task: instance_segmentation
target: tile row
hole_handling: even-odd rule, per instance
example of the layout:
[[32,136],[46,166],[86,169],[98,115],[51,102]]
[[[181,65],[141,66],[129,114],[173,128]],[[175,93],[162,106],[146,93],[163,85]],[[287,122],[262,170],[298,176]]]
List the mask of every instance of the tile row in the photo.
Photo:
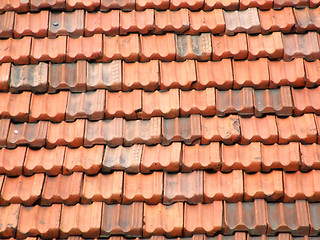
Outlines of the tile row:
[[139,62],[131,63],[127,63],[119,60],[115,60],[109,63],[91,63],[81,60],[74,63],[55,64],[40,62],[42,63],[31,65],[13,65],[9,63],[5,63],[0,66],[0,91],[9,91],[13,93],[18,93],[22,91],[31,91],[37,93],[55,93],[63,90],[67,90],[73,92],[79,92],[92,91],[98,89],[106,89],[111,92],[118,91],[131,91],[137,89],[141,89],[148,92],[158,90],[168,90],[178,88],[185,91],[193,89],[200,90],[214,87],[220,90],[236,89],[240,89],[244,87],[252,87],[256,89],[278,88],[281,86],[291,86],[295,88],[307,87],[312,88],[320,85],[320,59],[313,62],[304,61],[302,58],[297,58],[289,62],[283,61],[271,61],[264,58],[251,61],[239,61],[228,59],[224,59],[214,62],[213,61],[203,62],[188,60],[181,62],[161,62],[157,60],[153,60],[143,63]]
[[73,38],[66,36],[61,36],[52,39],[48,38],[36,38],[28,36],[18,39],[8,38],[10,39],[0,40],[0,63],[12,62],[16,64],[24,64],[48,61],[53,63],[74,62],[78,60],[87,60],[99,62],[110,62],[114,60],[124,60],[127,62],[147,62],[151,60],[159,60],[169,62],[176,60],[181,61],[190,60],[207,61],[211,60],[216,61],[227,58],[239,60],[253,60],[262,58],[291,60],[295,58],[303,58],[309,61],[320,59],[319,34],[315,32],[309,32],[305,34],[283,34],[279,32],[274,32],[268,35],[249,35],[245,33],[239,33],[233,36],[224,35],[222,36],[215,36],[210,33],[202,33],[199,35],[177,35],[172,33],[168,33],[163,35],[141,35],[133,33],[126,36],[107,36],[103,34],[96,34],[90,37],[83,37]]
[[77,10],[73,12],[50,12],[46,10],[38,13],[30,13],[18,14],[10,11],[0,15],[0,38],[20,38],[24,36],[33,36],[38,38],[64,36],[76,37],[85,36],[91,36],[95,34],[119,35],[125,35],[129,33],[152,34],[161,34],[169,32],[191,34],[196,34],[204,32],[210,32],[214,34],[223,34],[232,35],[243,32],[250,34],[256,34],[260,33],[267,34],[272,32],[279,31],[286,33],[294,32],[301,33],[308,31],[320,31],[320,23],[317,17],[320,13],[320,8],[314,8],[294,9],[288,7],[281,10],[258,11],[256,8],[250,8],[246,10],[236,11],[226,11],[219,9],[212,10],[207,12],[202,10],[197,12],[194,12],[187,9],[183,9],[176,11],[156,11],[152,9],[148,9],[144,11],[136,11],[126,12],[115,10],[108,12],[86,12],[82,10]]
[[[198,240],[205,239],[193,234],[205,234],[212,237],[217,233],[222,233],[229,236],[234,233],[237,238],[230,237],[227,239],[246,239],[246,232],[257,237],[248,237],[251,240],[270,239],[257,236],[267,234],[273,236],[279,234],[279,239],[292,239],[289,234],[296,236],[316,236],[319,232],[319,219],[320,207],[319,203],[309,203],[303,200],[299,200],[294,203],[268,203],[260,199],[252,202],[225,203],[221,201],[205,204],[190,205],[185,203],[177,203],[167,206],[161,204],[155,205],[149,205],[137,202],[130,205],[113,204],[109,205],[104,203],[80,204],[70,206],[57,204],[47,207],[39,206],[27,207],[16,204],[0,208],[0,236],[4,238],[13,237],[22,238],[40,236],[44,238],[66,238],[70,236],[79,235],[86,238],[119,236],[130,237],[142,237],[147,238],[153,235],[163,235],[154,239],[163,239],[175,237],[190,236],[194,235],[192,239]],[[222,239],[226,236],[219,235],[210,239]]]

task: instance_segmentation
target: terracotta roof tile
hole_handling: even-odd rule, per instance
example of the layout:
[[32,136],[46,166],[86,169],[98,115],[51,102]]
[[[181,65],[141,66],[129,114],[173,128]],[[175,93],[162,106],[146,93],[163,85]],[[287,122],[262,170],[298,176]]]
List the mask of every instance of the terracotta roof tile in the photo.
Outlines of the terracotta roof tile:
[[77,10],[73,12],[51,12],[49,18],[49,24],[48,35],[51,39],[52,38],[62,35],[66,35],[74,38],[76,37],[83,36],[84,34],[84,10]]
[[[260,240],[264,239],[265,240],[269,239],[286,240],[290,240],[295,239],[295,237],[291,237],[293,236],[289,233],[279,233],[278,235],[274,236],[260,235],[262,236],[253,236],[247,235],[248,240]],[[303,240],[303,237],[302,238]]]
[[226,23],[224,18],[223,11],[220,9],[216,9],[214,10],[209,12],[201,11],[203,10],[196,12],[189,12],[190,24],[190,30],[187,32],[190,34],[194,34],[204,32],[210,32],[214,34],[221,34],[224,32]]
[[84,175],[84,179],[81,196],[82,202],[88,202],[86,203],[95,202],[118,203],[119,203],[122,195],[123,181],[123,173],[120,171],[116,171],[111,174],[104,175],[100,173],[98,175],[92,176]]
[[301,162],[300,170],[304,172],[307,171],[314,169],[320,169],[320,145],[313,143],[315,144],[311,144],[305,145],[300,143],[299,146],[300,146]]
[[310,227],[310,231],[309,235],[313,236],[318,234],[319,230],[319,215],[317,214],[319,211],[319,203],[308,203],[309,219]]
[[15,14],[14,29],[14,33],[13,33],[15,38],[20,38],[24,36],[45,37],[47,36],[48,26],[49,12],[47,11],[42,11],[39,13],[31,13],[19,14]]
[[223,173],[219,171],[215,173],[204,173],[204,202],[210,202],[218,200],[225,200],[229,202],[235,202],[243,200],[243,186],[244,188],[243,179],[243,175],[241,170],[235,170],[230,173]]
[[160,170],[167,172],[177,172],[179,169],[182,148],[181,143],[177,142],[173,142],[170,146],[163,146],[159,144],[155,146],[144,146],[141,160],[141,164],[140,168],[142,173],[148,173],[151,171],[155,171]]
[[17,12],[27,12],[29,9],[29,0],[7,0],[0,3],[0,12],[7,11],[13,11],[13,10]]
[[19,215],[19,219],[17,231],[17,238],[25,238],[31,236],[35,237],[39,235],[44,238],[54,238],[58,237],[59,233],[60,218],[61,210],[61,204],[54,204],[49,207],[43,207],[38,205],[31,207],[26,207],[22,206]]
[[4,63],[0,65],[0,91],[8,91],[9,86],[9,82],[11,67],[11,63]]
[[236,169],[244,170],[247,172],[257,172],[261,171],[261,157],[262,159],[261,150],[261,144],[259,143],[253,142],[247,145],[241,145],[237,144],[233,145],[227,145],[223,144],[221,147],[221,155],[222,159],[221,172],[229,172],[233,170],[238,170]]
[[286,7],[281,10],[269,9],[271,10],[265,11],[260,11],[259,9],[259,16],[261,25],[262,33],[263,34],[280,31],[284,33],[288,33],[292,30],[295,25],[295,20],[293,12],[291,7]]
[[49,123],[48,130],[47,138],[46,147],[51,148],[52,148],[56,146],[62,146],[66,145],[72,147],[78,147],[82,145],[83,145],[83,140],[85,124],[85,120],[79,119],[74,122],[70,123],[65,122],[57,123]]
[[8,135],[7,142],[7,147],[10,148],[14,148],[19,145],[27,145],[35,147],[41,147],[45,145],[46,141],[47,134],[48,128],[48,122],[44,121],[40,121],[37,123],[31,123],[15,124],[11,123]]
[[309,3],[309,1],[305,0],[296,0],[292,1],[284,0],[274,0],[274,6],[272,6],[276,9],[280,9],[281,8],[290,6],[291,7],[296,7],[300,8],[304,7],[308,7]]
[[199,10],[204,4],[204,0],[171,0],[170,3],[170,10],[177,10],[181,8],[187,8],[194,11],[197,10]]
[[160,74],[161,82],[160,89],[163,90],[168,90],[174,88],[179,88],[183,90],[189,90],[191,87],[192,83],[196,82],[197,78],[196,73],[195,62],[192,60],[187,60],[183,62],[160,62]]
[[318,60],[311,62],[304,61],[305,72],[306,76],[306,87],[312,87],[320,85],[320,79],[319,75],[320,71],[320,61]]
[[21,175],[17,178],[5,177],[2,188],[0,202],[1,200],[1,205],[6,205],[16,203],[22,204],[26,206],[32,206],[40,197],[41,192],[44,180],[44,174],[35,174],[30,177],[26,177]]
[[29,113],[29,108],[30,104],[31,94],[30,92],[23,92],[20,94],[4,93],[0,93],[0,117],[3,118],[9,118],[19,122],[22,122],[27,121]]
[[[181,9],[177,11],[169,11],[171,10],[163,11],[155,11],[155,28],[154,32],[157,34],[161,34],[165,32],[168,32],[183,33],[189,29],[190,25],[189,18],[189,13],[191,12],[186,9]],[[140,0],[136,0],[137,3]],[[166,1],[161,1],[164,2]],[[169,0],[168,3],[169,5]]]
[[97,11],[99,12],[86,12],[85,17],[85,36],[91,36],[94,34],[100,34],[104,33],[110,35],[114,35],[119,34],[120,13],[121,12],[117,10],[113,10],[109,12],[106,12],[108,13]]
[[241,0],[240,3],[239,9],[242,10],[250,8],[257,8],[263,10],[270,10],[273,6],[273,0]]
[[252,116],[254,113],[253,92],[252,88],[245,87],[240,90],[216,91],[216,112],[217,116],[221,116],[222,117],[229,114],[237,114],[243,116]]
[[54,177],[46,177],[45,180],[41,197],[41,205],[50,205],[53,203],[63,203],[69,205],[73,205],[79,202],[80,198],[80,190],[81,192],[83,173],[74,173],[70,175],[63,175],[59,174],[58,176]]
[[205,0],[204,10],[210,10],[218,8],[222,8],[228,10],[235,10],[239,8],[239,0]]
[[178,202],[180,203],[175,203],[167,206],[162,204],[154,205],[148,205],[144,204],[144,218],[143,237],[149,237],[153,235],[164,235],[168,237],[174,237],[182,235],[183,223],[183,202]]
[[216,201],[210,204],[200,204],[194,205],[184,204],[184,236],[190,236],[194,234],[205,234],[211,236],[222,229],[223,207],[222,201]]
[[253,87],[257,89],[264,89],[268,88],[269,84],[269,80],[268,61],[266,58],[260,58],[260,59],[252,61],[232,61],[234,76],[234,82],[233,87],[234,89],[238,89],[244,87]]
[[140,10],[139,11],[149,8],[154,8],[158,10],[165,10],[169,8],[169,0],[156,0],[152,1],[148,0],[136,0],[135,2],[136,6],[136,10]]
[[233,82],[233,76],[231,60],[229,59],[222,59],[221,61],[215,62],[207,61],[209,62],[196,62],[197,78],[197,80],[194,85],[197,90],[204,89],[208,87],[215,87],[222,90],[232,88]]
[[[60,232],[59,236],[62,238],[66,238],[73,235],[80,235],[86,238],[91,238],[98,237],[99,235],[101,223],[102,203],[95,202],[89,205],[82,205],[78,204],[71,206],[63,205],[62,208],[60,224]],[[84,215],[87,218],[83,218]]]
[[212,60],[216,61],[221,59],[224,58],[245,59],[246,58],[248,54],[247,39],[246,35],[243,33],[239,33],[238,35],[232,36],[223,35],[221,36],[211,36],[212,42]]
[[107,173],[111,172],[115,170],[119,170],[124,171],[130,173],[138,173],[142,155],[142,152],[145,146],[141,145],[134,145],[130,147],[126,147],[120,146],[115,148],[111,148],[107,146],[106,146],[102,164],[102,172],[107,172]]
[[246,144],[250,142],[261,142],[267,144],[272,144],[277,142],[278,140],[278,132],[276,119],[275,117],[271,115],[267,115],[266,117],[260,118],[253,117],[249,118],[240,118],[241,132],[242,137],[241,142],[242,144]]
[[10,132],[9,125],[10,127],[10,119],[0,119],[0,147],[4,147],[9,144],[6,143],[10,143],[9,138],[8,140],[9,136],[8,136]]
[[84,172],[87,174],[97,174],[101,168],[104,150],[104,146],[100,145],[91,148],[87,148],[81,147],[77,148],[66,148],[65,157],[63,165],[63,173],[65,174],[69,174],[73,172]]
[[143,92],[142,97],[142,108],[141,117],[144,119],[148,119],[152,117],[157,117],[174,118],[179,116],[179,90],[177,89],[172,89],[168,91]]
[[96,144],[107,144],[111,146],[117,146],[122,144],[123,142],[123,137],[122,139],[123,131],[123,119],[121,118],[114,118],[116,119],[108,120],[103,120],[92,122],[87,120],[86,123],[84,141],[84,146],[89,147],[90,147]]
[[262,171],[264,172],[268,172],[275,169],[280,169],[286,171],[298,171],[299,169],[300,161],[300,157],[299,144],[294,142],[284,145],[280,145],[276,144],[272,145],[261,145],[262,167]]
[[[49,120],[55,122],[59,122],[64,120],[65,118],[65,114],[67,105],[68,93],[66,92],[59,92],[61,93],[53,94],[47,94],[49,93],[39,95],[37,94],[32,94],[31,99],[30,105],[29,122],[35,122],[39,120]],[[24,102],[20,102],[21,105]],[[23,92],[22,94],[27,92]]]
[[190,172],[194,170],[202,170],[207,169],[214,170],[218,170],[220,169],[221,161],[221,156],[220,158],[221,153],[219,143],[214,142],[216,143],[211,143],[207,145],[203,145],[197,144],[191,146],[183,145],[183,148],[181,164],[181,171],[184,172]]
[[100,9],[103,11],[108,11],[112,9],[120,9],[125,11],[129,11],[134,9],[135,7],[135,0],[101,0],[101,4]]
[[24,175],[32,175],[35,173],[44,173],[48,176],[54,176],[59,174],[62,173],[62,167],[65,155],[65,147],[63,146],[59,146],[53,149],[48,149],[42,148],[38,150],[34,150],[29,148],[28,147],[23,166],[23,171]]
[[18,223],[19,212],[20,210],[20,205],[18,204],[12,204],[8,206],[1,206],[0,209],[1,214],[0,215],[0,231],[1,237],[5,238],[14,237],[15,235]]
[[170,204],[174,202],[180,202],[185,201],[192,204],[201,203],[203,202],[203,188],[204,182],[203,171],[196,171],[189,173],[165,173],[164,178],[163,204]]
[[66,0],[30,0],[30,10],[33,11],[38,11],[42,9],[46,9],[48,8],[54,10],[61,10],[65,9],[66,4]]
[[318,98],[320,94],[320,88],[318,87],[316,88],[310,89],[306,88],[300,89],[292,89],[292,93],[294,104],[294,114],[297,115],[301,115],[305,113],[314,113],[319,114],[320,112],[320,107],[316,99],[318,99]]
[[[14,149],[10,149],[2,148],[0,151],[0,173],[9,176],[17,176],[22,175],[23,166],[26,153],[26,147],[19,147]],[[1,175],[2,177],[5,175]]]
[[119,205],[121,204],[111,205],[103,204],[102,220],[101,227],[101,237],[108,237],[114,235],[123,235],[126,237],[142,237],[143,213],[143,203],[135,202],[130,205]]
[[25,37],[21,39],[16,39],[10,38],[5,40],[1,40],[0,43],[0,61],[1,63],[8,62],[13,62],[16,64],[28,64],[29,60],[29,56],[31,47],[31,37]]
[[320,12],[320,8],[316,8],[312,9],[311,8],[297,9],[293,8],[294,14],[297,21],[296,30],[298,32],[312,31],[316,31],[320,26],[320,22],[317,16],[319,16]]
[[91,0],[87,1],[75,0],[66,0],[66,9],[67,11],[71,11],[75,9],[84,9],[88,11],[93,11],[100,7],[100,0]]
[[14,26],[14,17],[15,15],[13,11],[8,11],[10,12],[6,12],[0,15],[0,30],[1,38],[8,38],[12,37],[13,30]]
[[147,9],[143,11],[135,11],[127,12],[121,11],[120,14],[120,34],[123,35],[130,33],[135,32],[142,34],[147,34],[152,31],[153,31],[154,25],[154,10],[152,9]]

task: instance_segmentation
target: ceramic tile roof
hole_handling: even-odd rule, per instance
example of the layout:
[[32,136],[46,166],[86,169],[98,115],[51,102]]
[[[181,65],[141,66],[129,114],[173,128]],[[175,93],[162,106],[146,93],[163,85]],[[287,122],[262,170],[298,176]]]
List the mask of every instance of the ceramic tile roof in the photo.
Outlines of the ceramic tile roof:
[[79,239],[106,238],[113,240],[141,239],[158,240],[174,239],[187,240],[319,240],[320,230],[320,0],[27,0],[0,0],[0,239]]

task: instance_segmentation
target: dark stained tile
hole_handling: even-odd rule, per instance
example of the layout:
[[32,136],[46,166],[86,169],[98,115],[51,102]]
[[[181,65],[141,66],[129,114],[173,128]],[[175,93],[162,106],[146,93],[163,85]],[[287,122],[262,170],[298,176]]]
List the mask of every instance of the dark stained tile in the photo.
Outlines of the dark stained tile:
[[48,9],[48,8],[52,10],[64,10],[66,5],[66,0],[30,0],[30,11],[38,11],[42,9]]
[[0,209],[1,214],[0,215],[0,233],[2,238],[6,238],[15,237],[16,229],[17,229],[19,213],[21,204],[12,204],[8,206],[1,206]]
[[318,214],[320,210],[319,207],[319,203],[308,203],[309,220],[310,226],[310,231],[309,235],[313,236],[318,235],[320,229],[319,222],[319,214]]

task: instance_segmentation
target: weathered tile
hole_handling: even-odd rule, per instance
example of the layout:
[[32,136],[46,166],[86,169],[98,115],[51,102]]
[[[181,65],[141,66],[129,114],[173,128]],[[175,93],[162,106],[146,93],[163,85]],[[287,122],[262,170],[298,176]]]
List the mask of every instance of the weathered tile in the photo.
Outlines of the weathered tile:
[[133,0],[101,0],[101,5],[100,7],[101,11],[108,11],[114,9],[120,9],[124,11],[130,11],[134,9],[135,7],[135,1]]
[[12,11],[8,11],[10,12],[4,12],[4,13],[0,15],[0,32],[1,38],[8,38],[12,37],[13,33],[14,25],[14,19],[15,13]]
[[42,9],[48,9],[48,8],[52,10],[64,10],[66,5],[66,0],[30,0],[30,11],[38,11]]
[[223,15],[223,11],[220,9],[214,9],[214,10],[206,12],[207,11],[199,11],[195,12],[189,11],[190,24],[190,28],[188,32],[190,34],[195,34],[205,32],[210,32],[214,34],[220,34],[224,33],[225,27],[225,20]]
[[8,176],[17,176],[22,175],[23,167],[25,160],[26,151],[26,147],[17,147],[19,148],[11,149],[13,150],[4,148],[0,149],[0,174],[4,174]]
[[295,18],[297,22],[296,29],[297,32],[316,31],[320,26],[320,22],[318,18],[318,17],[320,13],[320,8],[313,8],[306,7],[308,8],[300,9],[293,9]]
[[[188,30],[190,25],[189,20],[189,11],[186,9],[181,9],[177,11],[172,11],[168,10],[164,11],[155,11],[155,28],[154,33],[159,34],[165,33],[166,32],[183,33]],[[137,2],[142,0],[136,0],[136,2]],[[168,3],[169,5],[169,0]]]
[[19,204],[12,204],[8,206],[1,206],[0,209],[0,227],[1,225],[0,230],[1,237],[5,238],[14,237],[15,235],[18,223],[18,220],[20,208],[21,205]]
[[0,117],[3,118],[9,118],[14,120],[18,122],[24,122],[28,120],[30,101],[31,97],[31,93],[25,91],[20,94],[4,93],[0,93]]
[[[47,11],[42,11],[38,13],[35,13],[15,14],[14,29],[14,30],[13,34],[15,38],[20,38],[23,36],[32,36],[42,38],[47,36],[48,26],[49,12]],[[9,20],[8,18],[7,21]]]
[[8,0],[0,3],[0,12],[7,11],[15,11],[20,13],[21,12],[27,12],[29,9],[29,1],[23,0]]
[[320,229],[319,222],[319,203],[308,203],[309,220],[310,226],[310,231],[309,235],[314,236],[318,235]]
[[296,0],[292,1],[284,0],[274,0],[274,4],[273,8],[277,9],[281,9],[283,7],[298,7],[296,8],[308,7],[309,5],[309,1],[305,0]]
[[119,34],[120,12],[119,10],[112,10],[114,11],[106,12],[108,13],[97,11],[99,12],[86,12],[85,17],[85,36],[91,36],[95,34],[103,34],[114,35]]

